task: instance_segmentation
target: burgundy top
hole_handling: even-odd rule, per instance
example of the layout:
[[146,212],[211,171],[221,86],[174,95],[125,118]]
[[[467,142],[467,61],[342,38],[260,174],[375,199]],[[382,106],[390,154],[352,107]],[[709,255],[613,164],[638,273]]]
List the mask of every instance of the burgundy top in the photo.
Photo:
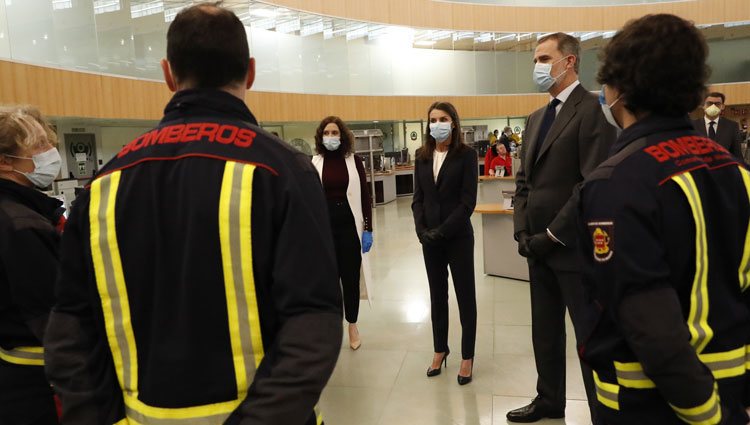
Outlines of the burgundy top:
[[[338,149],[332,152],[328,151],[323,154],[324,159],[322,175],[322,182],[327,200],[332,201],[347,201],[347,190],[349,182],[349,176],[345,158]],[[359,177],[360,183],[362,210],[364,222],[364,230],[368,231],[372,231],[372,216],[371,199],[368,187],[363,164],[360,158],[355,155],[354,160]]]

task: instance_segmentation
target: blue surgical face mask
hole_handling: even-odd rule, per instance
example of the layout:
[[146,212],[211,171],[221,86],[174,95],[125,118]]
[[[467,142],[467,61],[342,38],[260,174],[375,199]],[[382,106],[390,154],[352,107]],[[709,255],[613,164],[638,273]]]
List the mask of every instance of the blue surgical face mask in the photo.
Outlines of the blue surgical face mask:
[[568,69],[566,68],[562,73],[555,77],[551,76],[552,66],[567,58],[566,56],[553,63],[536,63],[533,72],[533,79],[540,91],[545,92],[549,90],[556,83],[560,77],[566,73]]
[[450,138],[452,131],[452,122],[448,121],[449,122],[440,122],[430,123],[430,134],[438,143],[442,143],[446,141]]
[[340,137],[323,137],[323,142],[322,142],[325,148],[330,151],[335,151],[341,146]]
[[31,172],[22,172],[14,169],[14,171],[25,176],[28,180],[38,188],[46,188],[53,182],[60,172],[61,166],[61,156],[56,148],[52,148],[47,151],[28,157],[24,157],[9,155],[5,156],[21,159],[31,159],[34,163],[35,169]]
[[601,106],[604,115],[608,123],[613,126],[619,130],[622,130],[621,126],[617,123],[612,113],[611,108],[622,98],[619,97],[610,105],[607,104],[604,92],[604,86],[602,86],[599,97],[599,102]]

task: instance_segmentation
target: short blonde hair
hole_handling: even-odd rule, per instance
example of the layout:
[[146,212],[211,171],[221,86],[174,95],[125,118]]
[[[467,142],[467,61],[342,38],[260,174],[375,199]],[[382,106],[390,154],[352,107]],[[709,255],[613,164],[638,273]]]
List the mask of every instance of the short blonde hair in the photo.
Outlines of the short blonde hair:
[[16,153],[22,149],[34,149],[48,144],[57,147],[57,136],[48,121],[44,118],[39,110],[32,106],[22,105],[24,106],[0,106],[0,154],[6,154],[11,155]]

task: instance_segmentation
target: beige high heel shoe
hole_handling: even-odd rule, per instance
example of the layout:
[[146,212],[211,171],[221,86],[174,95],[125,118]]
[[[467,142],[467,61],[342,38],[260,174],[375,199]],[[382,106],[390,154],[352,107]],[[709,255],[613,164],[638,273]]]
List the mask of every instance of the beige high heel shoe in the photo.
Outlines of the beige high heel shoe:
[[350,323],[348,327],[350,347],[353,351],[359,349],[361,345],[361,341],[356,323]]

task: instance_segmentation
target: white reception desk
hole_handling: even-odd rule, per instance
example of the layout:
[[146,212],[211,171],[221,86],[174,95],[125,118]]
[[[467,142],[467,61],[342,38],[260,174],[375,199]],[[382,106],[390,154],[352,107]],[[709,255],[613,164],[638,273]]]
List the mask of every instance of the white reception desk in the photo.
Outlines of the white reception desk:
[[513,210],[504,210],[501,202],[493,203],[478,203],[475,209],[476,213],[482,214],[483,244],[484,273],[490,275],[528,281],[529,277],[528,267],[526,259],[517,252],[517,244],[513,236]]
[[477,203],[502,203],[502,191],[510,191],[515,192],[515,177],[511,176],[507,177],[480,176],[479,179],[477,199]]

